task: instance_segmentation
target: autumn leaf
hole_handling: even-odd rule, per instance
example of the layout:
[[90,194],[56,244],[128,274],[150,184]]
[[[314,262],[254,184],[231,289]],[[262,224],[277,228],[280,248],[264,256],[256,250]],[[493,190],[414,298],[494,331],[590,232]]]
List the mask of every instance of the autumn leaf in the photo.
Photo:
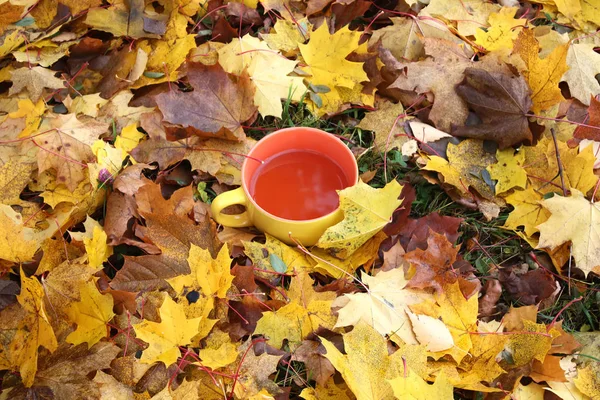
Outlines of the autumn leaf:
[[448,40],[460,45],[463,41],[451,33],[447,26],[440,21],[423,17],[419,18],[399,17],[392,17],[390,19],[394,25],[384,27],[375,31],[368,42],[371,47],[380,41],[383,47],[390,50],[391,54],[398,60],[404,60],[415,61],[425,55],[424,45],[421,38],[436,38]]
[[471,293],[475,290],[474,276],[469,272],[464,273],[459,269],[454,267],[459,249],[454,247],[444,234],[442,234],[430,231],[427,241],[427,249],[423,250],[419,248],[405,254],[403,258],[415,269],[414,274],[411,276],[408,287],[417,288],[426,288],[430,287],[439,291],[443,291],[443,286],[450,283],[459,282],[465,293]]
[[343,354],[329,341],[323,338],[322,343],[327,352],[325,356],[342,375],[347,384],[358,399],[393,399],[392,388],[389,381],[403,374],[403,364],[400,352],[396,352],[393,356],[388,356],[387,346],[384,338],[377,333],[372,327],[363,322],[357,325],[352,331],[344,336],[344,342],[347,354]]
[[95,160],[91,148],[92,144],[97,140],[99,136],[107,130],[109,124],[96,121],[79,120],[73,113],[66,115],[55,115],[48,120],[48,127],[42,125],[41,129],[50,129],[54,131],[38,138],[36,142],[40,149],[38,153],[38,167],[39,173],[49,169],[55,169],[57,176],[57,181],[67,186],[73,192],[78,184],[86,178],[86,169],[81,167],[87,163]]
[[338,319],[335,326],[342,327],[359,324],[361,321],[372,326],[379,334],[384,335],[390,334],[409,344],[417,344],[418,342],[414,333],[407,313],[411,304],[416,304],[432,298],[431,294],[406,287],[408,283],[401,268],[380,272],[374,277],[363,274],[362,281],[369,289],[367,293],[347,294],[338,298],[333,302],[332,307],[338,307]]
[[139,0],[128,0],[125,7],[117,7],[113,6],[108,8],[92,8],[86,15],[85,23],[97,29],[111,33],[116,36],[127,36],[136,39],[143,37],[156,37],[157,35],[146,32],[144,28],[149,23],[146,21],[152,18],[144,15],[144,2]]
[[317,293],[312,290],[313,281],[306,272],[300,272],[292,281],[288,294],[290,303],[275,311],[269,311],[264,313],[262,318],[258,322],[254,333],[261,333],[269,338],[271,345],[280,347],[284,339],[288,339],[288,345],[294,348],[299,345],[306,336],[320,327],[331,329],[335,323],[335,318],[331,313],[331,303],[335,298],[335,294],[331,292]]
[[489,25],[487,23],[491,14],[500,10],[499,5],[475,0],[431,0],[428,6],[423,10],[425,15],[430,15],[440,17],[457,22],[457,28],[459,33],[464,36],[470,36],[475,35],[478,30]]
[[596,141],[600,141],[600,101],[592,97],[588,111],[589,120],[587,121],[586,126],[577,126],[577,127],[573,134],[574,137],[580,139],[588,139]]
[[80,285],[80,291],[81,301],[76,303],[71,303],[67,311],[72,321],[77,324],[77,330],[71,333],[65,340],[69,343],[76,345],[87,342],[89,348],[106,336],[107,332],[107,323],[114,317],[113,308],[113,300],[111,294],[101,294],[97,288],[95,282],[91,281]]
[[382,189],[375,189],[361,182],[352,187],[339,191],[340,199],[340,207],[344,214],[344,220],[326,230],[318,241],[317,246],[326,249],[334,253],[336,257],[345,258],[355,252],[358,248],[379,231],[389,222],[393,211],[402,203],[398,199],[402,186],[393,180]]
[[220,137],[232,140],[241,140],[245,137],[242,124],[252,118],[256,110],[253,100],[255,90],[247,75],[236,77],[229,75],[218,66],[207,66],[196,63],[191,63],[188,67],[188,78],[195,91],[185,93],[181,92],[170,91],[156,95],[156,102],[166,121],[172,124],[179,125],[183,128],[171,127],[171,131],[176,132],[180,129],[189,130],[190,134],[185,135],[195,134],[208,137]]
[[525,18],[515,19],[514,16],[518,9],[515,7],[504,7],[499,12],[490,14],[488,21],[490,26],[484,30],[480,28],[475,33],[475,43],[480,45],[488,51],[493,51],[505,49],[512,49],[513,45],[513,40],[517,38],[519,31],[515,28],[526,24],[527,20]]
[[403,144],[409,141],[409,136],[404,132],[403,124],[411,118],[405,116],[405,112],[401,103],[396,104],[389,102],[385,103],[380,103],[377,110],[367,114],[358,125],[359,128],[375,132],[375,145],[378,151],[385,152],[397,148],[401,148]]
[[494,194],[489,184],[485,181],[486,168],[495,163],[496,159],[494,155],[485,151],[482,141],[478,140],[467,139],[456,145],[452,144],[448,144],[447,153],[448,161],[438,156],[431,156],[423,169],[440,173],[444,178],[444,182],[455,187],[460,192],[464,194],[468,193],[470,188],[474,189],[481,195],[486,198],[493,198]]
[[600,85],[595,77],[600,71],[600,54],[594,52],[594,45],[586,43],[574,43],[569,46],[566,58],[566,64],[570,67],[561,79],[568,83],[571,94],[584,104],[589,105],[590,99],[600,93]]
[[311,76],[308,80],[310,84],[329,89],[324,93],[317,94],[322,100],[322,107],[312,103],[312,109],[315,114],[320,115],[337,112],[340,107],[346,102],[357,103],[362,103],[360,92],[347,99],[343,97],[343,89],[354,89],[362,82],[368,81],[368,78],[362,67],[362,63],[347,61],[346,57],[352,52],[358,49],[359,33],[350,31],[346,26],[332,35],[328,31],[327,26],[323,25],[310,34],[310,41],[306,44],[299,44],[300,51],[307,65],[306,72]]
[[509,229],[516,230],[519,226],[523,226],[525,234],[530,237],[539,231],[538,226],[543,223],[549,218],[550,214],[541,204],[542,196],[532,188],[530,186],[524,191],[517,190],[507,196],[505,200],[515,208],[509,215],[505,222],[504,226]]
[[497,181],[495,188],[496,195],[502,194],[514,188],[518,188],[525,189],[527,182],[527,175],[524,170],[523,166],[525,159],[525,152],[516,152],[511,148],[503,150],[498,150],[496,154],[497,163],[489,166],[487,168],[491,178]]
[[598,261],[600,254],[600,237],[596,228],[600,218],[599,205],[587,200],[580,191],[572,188],[570,197],[556,196],[542,201],[542,205],[551,213],[548,220],[538,226],[540,234],[539,248],[554,248],[568,241],[572,242],[572,254],[575,260],[577,268],[581,269],[586,276],[591,272],[600,272]]
[[408,373],[403,376],[399,376],[389,381],[389,382],[394,392],[394,396],[399,399],[420,399],[431,396],[431,398],[451,398],[453,395],[453,388],[444,375],[438,376],[432,386],[427,383],[427,382],[417,375],[412,370],[408,369]]
[[[293,272],[294,270],[298,270],[308,265],[305,255],[300,252],[296,249],[285,244],[269,234],[265,234],[266,238],[265,244],[249,241],[244,241],[243,243],[246,254],[253,262],[255,266],[263,270],[274,271],[281,273]],[[279,266],[280,265],[284,266],[285,270]],[[275,263],[279,263],[279,265],[272,265]]]
[[566,62],[568,45],[559,46],[548,56],[544,59],[540,59],[538,54],[539,50],[539,45],[531,30],[522,30],[519,34],[515,42],[513,53],[519,55],[525,63],[527,69],[522,72],[531,89],[531,99],[533,103],[532,112],[538,113],[551,107],[564,99],[558,85],[562,77],[569,68]]
[[295,21],[290,21],[283,19],[278,19],[275,23],[272,30],[268,33],[261,33],[260,36],[270,48],[281,51],[285,55],[293,55],[299,53],[299,44],[303,44],[308,39],[310,31],[312,30],[312,25],[306,18]]
[[242,38],[225,46],[219,50],[219,62],[225,71],[241,76],[245,68],[256,88],[253,102],[257,105],[259,113],[263,116],[269,115],[281,118],[282,110],[281,99],[290,99],[296,101],[300,101],[306,90],[301,77],[287,76],[296,68],[296,62],[287,59],[277,52],[272,50],[262,41],[247,34]]
[[38,347],[42,346],[54,353],[58,346],[57,340],[49,321],[45,306],[43,301],[44,293],[42,286],[36,278],[27,278],[21,269],[21,292],[17,298],[18,302],[22,306],[26,313],[25,318],[19,322],[18,329],[10,344],[9,352],[9,358],[12,365],[19,368],[23,383],[25,387],[29,387],[33,385],[36,372],[38,368]]
[[187,319],[181,305],[176,303],[167,295],[159,311],[161,320],[160,323],[146,320],[134,325],[136,336],[149,344],[148,348],[143,351],[142,355],[141,362],[151,364],[161,360],[168,366],[176,362],[181,353],[178,347],[191,343],[191,338],[198,333],[198,328],[201,318]]
[[19,94],[24,89],[26,89],[31,97],[31,101],[37,101],[41,96],[45,88],[52,89],[61,89],[65,87],[62,79],[60,79],[55,77],[55,72],[42,67],[37,66],[30,68],[25,67],[12,71],[11,72],[11,79],[14,85],[10,88],[9,95]]
[[465,72],[465,80],[456,88],[457,92],[467,104],[475,110],[483,123],[471,126],[455,127],[451,132],[457,136],[496,141],[501,149],[517,144],[523,141],[532,141],[532,134],[528,125],[528,119],[526,115],[532,105],[527,86],[522,77],[517,77],[506,74],[495,73],[469,67]]
[[208,297],[213,296],[224,298],[234,278],[229,271],[230,264],[231,262],[227,246],[223,246],[215,259],[213,259],[209,251],[201,248],[191,243],[188,260],[191,271],[189,275],[183,275],[168,279],[166,280],[175,290],[178,294],[182,292],[184,287],[190,290],[200,290],[203,295]]

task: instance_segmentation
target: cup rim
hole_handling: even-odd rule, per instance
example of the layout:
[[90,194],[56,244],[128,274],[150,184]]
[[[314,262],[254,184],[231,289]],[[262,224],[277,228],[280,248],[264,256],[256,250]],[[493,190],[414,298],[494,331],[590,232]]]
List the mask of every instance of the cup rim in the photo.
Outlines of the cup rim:
[[[241,172],[241,185],[247,198],[256,208],[275,220],[286,223],[301,223],[314,222],[326,219],[337,213],[339,210],[339,206],[333,211],[317,218],[301,220],[295,220],[279,217],[267,211],[258,205],[250,194],[246,184],[246,179],[245,179],[247,163],[252,162],[257,162],[250,158],[260,143],[268,140],[278,135],[289,133],[290,131],[301,130],[309,130],[320,135],[325,136],[329,138],[334,136],[323,130],[315,128],[298,126],[296,127],[283,128],[273,132],[259,140],[253,148],[249,152],[242,165]],[[340,139],[340,145],[353,161],[355,168],[356,182],[348,187],[356,184],[359,180],[358,169],[358,165],[355,156],[348,147],[343,144]]]

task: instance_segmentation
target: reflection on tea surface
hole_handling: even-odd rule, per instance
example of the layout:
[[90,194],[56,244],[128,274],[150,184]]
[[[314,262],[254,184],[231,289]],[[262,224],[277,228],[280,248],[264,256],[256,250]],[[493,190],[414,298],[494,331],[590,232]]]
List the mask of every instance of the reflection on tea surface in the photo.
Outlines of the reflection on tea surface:
[[336,191],[348,187],[348,179],[339,165],[329,158],[321,154],[304,150],[291,150],[269,157],[256,171],[251,181],[250,188],[250,194],[261,208],[274,215],[283,218],[293,220],[306,220],[321,217],[334,211],[339,206],[339,198]]

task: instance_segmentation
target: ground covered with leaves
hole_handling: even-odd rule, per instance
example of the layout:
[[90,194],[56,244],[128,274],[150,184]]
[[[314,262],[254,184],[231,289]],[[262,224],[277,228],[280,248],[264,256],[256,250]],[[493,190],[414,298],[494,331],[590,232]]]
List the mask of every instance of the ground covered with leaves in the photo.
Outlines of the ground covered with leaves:
[[[600,165],[600,3],[596,0],[373,0],[155,0],[0,0],[0,371],[2,399],[464,399],[600,399],[600,216],[597,169]],[[344,220],[327,230],[315,247],[291,246],[254,230],[217,226],[209,208],[216,195],[240,185],[240,165],[257,140],[277,129],[291,126],[316,126],[340,138],[357,157],[362,182],[339,193]]]

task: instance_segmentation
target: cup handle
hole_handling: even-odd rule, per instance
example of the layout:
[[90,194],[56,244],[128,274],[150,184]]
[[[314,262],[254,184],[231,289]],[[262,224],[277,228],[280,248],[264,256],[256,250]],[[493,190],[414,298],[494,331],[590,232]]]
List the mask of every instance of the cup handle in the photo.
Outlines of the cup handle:
[[242,186],[236,189],[222,193],[214,199],[211,205],[211,210],[214,218],[219,224],[234,228],[247,227],[252,225],[247,211],[240,214],[234,215],[222,214],[221,211],[225,208],[237,204],[245,206],[247,203],[247,199]]

